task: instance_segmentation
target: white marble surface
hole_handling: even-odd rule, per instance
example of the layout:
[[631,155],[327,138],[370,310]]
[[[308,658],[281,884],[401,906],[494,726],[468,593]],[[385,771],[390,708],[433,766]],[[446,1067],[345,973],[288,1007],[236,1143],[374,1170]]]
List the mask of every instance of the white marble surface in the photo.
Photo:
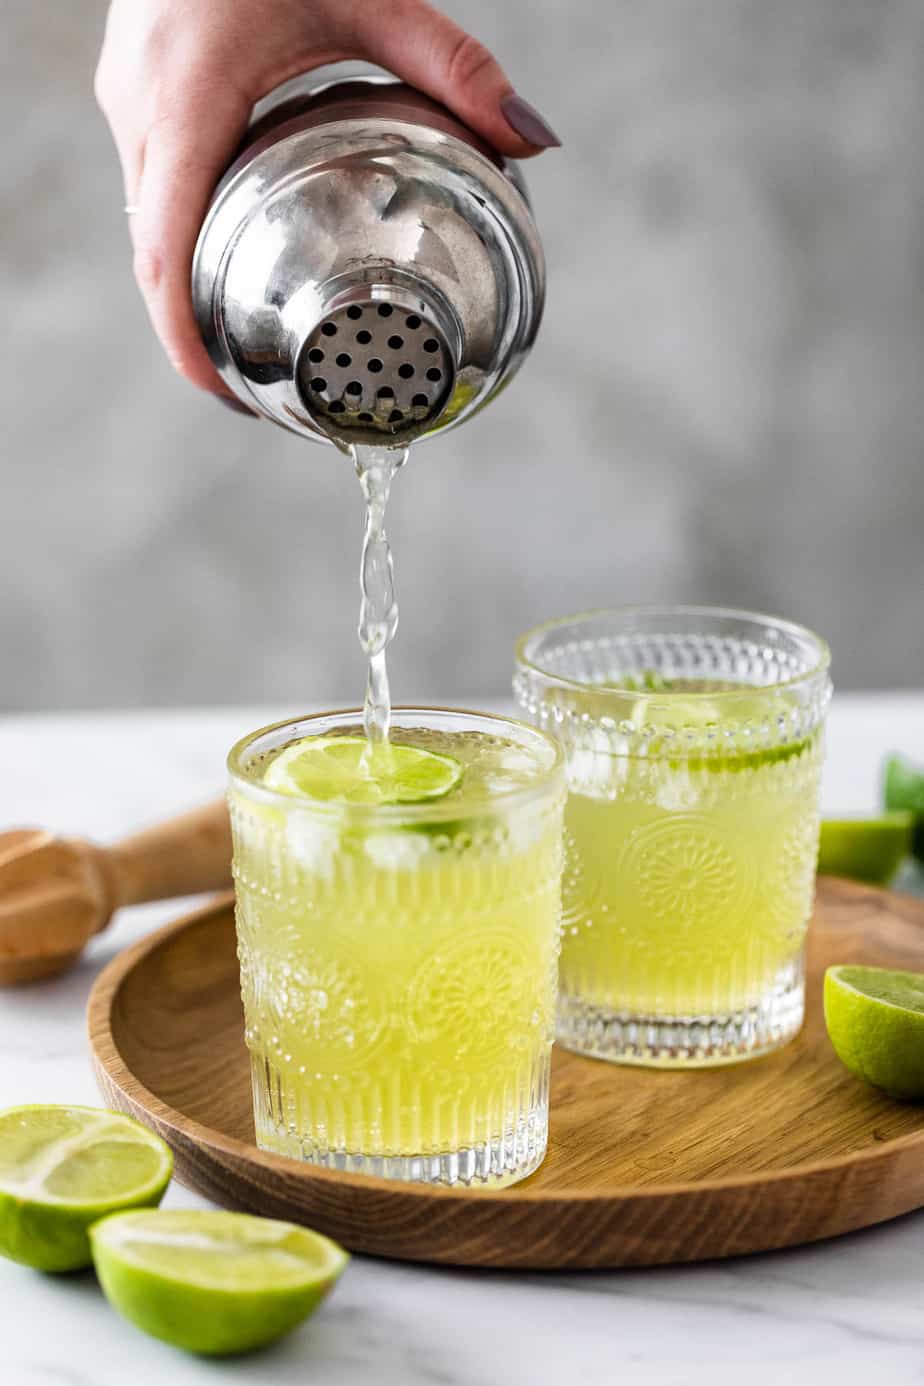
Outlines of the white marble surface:
[[[0,1386],[187,1386],[224,1379],[277,1386],[308,1381],[330,1386],[606,1386],[622,1381],[660,1386],[813,1386],[829,1380],[844,1386],[885,1379],[893,1386],[924,1380],[924,1216],[917,1214],[849,1238],[785,1253],[688,1268],[600,1274],[498,1274],[426,1269],[356,1258],[334,1296],[316,1318],[275,1348],[254,1357],[219,1364],[191,1359],[143,1336],[108,1309],[91,1274],[48,1278],[0,1261]],[[0,824],[29,823],[111,839],[221,790],[223,755],[236,735],[271,718],[265,708],[210,712],[57,716],[0,720]],[[97,1101],[84,1038],[84,1006],[94,975],[116,950],[178,911],[175,905],[144,907],[121,918],[69,977],[18,992],[0,992],[0,1107],[21,1101]],[[877,769],[885,751],[897,747],[924,761],[924,693],[898,696],[848,696],[834,702],[824,799],[827,812],[872,810],[876,802]],[[200,1202],[175,1186],[166,1199],[172,1206]],[[922,881],[909,873],[905,884],[919,890]]]

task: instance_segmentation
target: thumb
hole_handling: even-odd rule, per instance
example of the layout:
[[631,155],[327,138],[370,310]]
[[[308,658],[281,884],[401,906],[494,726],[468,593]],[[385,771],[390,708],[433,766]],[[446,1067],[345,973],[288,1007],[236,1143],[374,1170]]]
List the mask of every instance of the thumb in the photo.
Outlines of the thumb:
[[357,37],[366,57],[445,104],[471,128],[501,152],[520,159],[562,143],[538,112],[515,92],[507,76],[487,48],[424,0],[393,0],[387,7],[362,5],[358,10]]

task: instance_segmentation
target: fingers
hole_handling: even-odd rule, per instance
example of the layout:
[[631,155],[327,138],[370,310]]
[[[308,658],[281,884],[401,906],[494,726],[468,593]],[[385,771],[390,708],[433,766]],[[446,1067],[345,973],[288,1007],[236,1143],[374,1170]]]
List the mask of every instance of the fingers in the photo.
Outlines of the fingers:
[[244,132],[250,113],[250,103],[233,89],[186,83],[169,112],[155,119],[147,132],[139,181],[133,201],[137,209],[130,222],[134,251],[134,271],[154,328],[173,366],[179,373],[202,389],[227,394],[227,389],[209,360],[193,312],[190,293],[191,264],[197,236],[213,190]]
[[[197,234],[214,186],[235,149],[250,117],[251,101],[232,83],[233,65],[221,62],[218,43],[203,44],[201,33],[194,44],[172,13],[156,0],[134,0],[130,6],[113,4],[107,17],[106,34],[95,78],[96,97],[113,133],[122,169],[126,203],[133,209],[128,224],[134,248],[135,275],[156,332],[176,370],[198,386],[226,397],[230,394],[210,363],[194,319],[190,291],[191,262]],[[203,49],[212,55],[203,62]]]
[[475,131],[502,152],[515,157],[527,157],[561,142],[539,113],[516,93],[502,68],[484,46],[424,0],[392,0],[388,5],[358,5],[355,16],[357,36],[367,57],[448,106]]

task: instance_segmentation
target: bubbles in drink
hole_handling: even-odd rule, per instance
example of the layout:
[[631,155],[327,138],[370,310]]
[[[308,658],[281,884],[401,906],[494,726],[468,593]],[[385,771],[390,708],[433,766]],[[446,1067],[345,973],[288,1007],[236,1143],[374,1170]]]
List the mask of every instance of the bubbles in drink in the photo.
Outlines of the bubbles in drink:
[[395,635],[398,622],[398,607],[395,595],[392,554],[385,529],[385,514],[393,476],[407,459],[407,449],[352,445],[351,454],[366,502],[366,514],[360,578],[362,596],[358,632],[361,647],[370,660],[364,707],[364,724],[367,737],[372,744],[387,742],[390,728],[391,705],[387,671],[386,649]]

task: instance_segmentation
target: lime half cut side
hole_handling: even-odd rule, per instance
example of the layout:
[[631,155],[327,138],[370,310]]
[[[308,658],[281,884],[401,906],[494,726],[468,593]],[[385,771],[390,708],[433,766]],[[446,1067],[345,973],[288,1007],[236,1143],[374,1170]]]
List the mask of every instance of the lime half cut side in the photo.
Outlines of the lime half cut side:
[[829,1036],[837,1054],[848,1069],[863,1080],[893,1096],[904,1099],[924,1099],[924,974],[855,965],[841,965],[827,969],[824,985],[824,1012]]
[[182,1209],[131,1212],[112,1216],[93,1226],[91,1235],[94,1263],[106,1298],[125,1318],[150,1335],[193,1353],[223,1355],[248,1351],[273,1341],[305,1319],[328,1293],[348,1263],[348,1254],[331,1240],[293,1224],[236,1213]]
[[842,876],[874,884],[888,884],[911,849],[914,815],[903,811],[886,814],[879,818],[826,820],[821,823],[818,868],[819,873]]
[[172,1173],[172,1154],[166,1143],[135,1119],[112,1111],[76,1106],[27,1105],[0,1111],[0,1253],[16,1261],[44,1271],[71,1271],[91,1264],[88,1228],[98,1219],[118,1210],[159,1204]]
[[426,802],[444,797],[461,782],[464,767],[455,758],[408,745],[389,743],[371,746],[364,737],[305,737],[284,748],[269,764],[262,778],[266,788],[319,801],[376,805]]

